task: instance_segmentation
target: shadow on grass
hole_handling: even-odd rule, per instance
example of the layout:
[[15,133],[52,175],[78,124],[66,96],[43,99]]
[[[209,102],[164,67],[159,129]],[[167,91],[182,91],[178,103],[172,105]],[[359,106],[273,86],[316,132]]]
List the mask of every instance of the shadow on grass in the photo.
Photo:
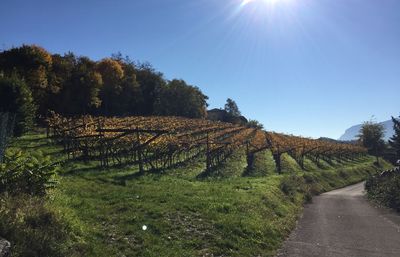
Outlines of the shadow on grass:
[[[175,170],[180,168],[191,167],[195,161],[199,158],[201,157],[198,156],[194,156],[196,157],[190,158],[190,159],[178,162],[170,166],[157,168],[155,167],[151,167],[141,172],[137,170],[130,174],[111,177],[120,183],[126,183],[127,181],[134,180],[138,179],[146,175],[162,175],[172,170]],[[125,167],[129,167],[133,164],[132,163],[128,164],[116,165],[109,167],[115,169],[113,168],[120,169]],[[138,163],[133,163],[135,164],[137,168]]]
[[117,183],[122,184],[126,184],[127,181],[134,180],[144,176],[145,174],[146,176],[146,172],[138,172],[138,171],[131,174],[120,176],[116,176],[112,177]]
[[[99,173],[99,169],[101,169],[101,167],[99,166],[91,166],[89,167],[85,167],[74,169],[68,169],[68,170],[61,173],[59,174],[62,176],[70,176],[82,174]],[[72,159],[66,162],[70,162],[73,163]]]
[[42,148],[47,146],[47,147],[51,146],[50,144],[46,142],[46,143],[39,144],[35,145],[29,145],[23,147],[26,149],[35,149]]
[[[127,181],[134,180],[138,179],[146,175],[161,175],[169,170],[180,167],[184,166],[184,164],[176,164],[172,166],[167,168],[153,168],[142,171],[144,172],[137,171],[133,171],[133,173],[125,175],[117,176],[113,176],[112,178],[116,181],[121,184],[126,184]],[[127,165],[120,165],[116,166],[113,166],[113,168],[117,168],[119,169],[125,167],[123,166],[128,167]]]
[[201,180],[205,180],[209,178],[225,178],[229,176],[223,172],[225,167],[224,163],[222,163],[218,165],[211,168],[212,169],[205,170],[196,176],[196,179]]

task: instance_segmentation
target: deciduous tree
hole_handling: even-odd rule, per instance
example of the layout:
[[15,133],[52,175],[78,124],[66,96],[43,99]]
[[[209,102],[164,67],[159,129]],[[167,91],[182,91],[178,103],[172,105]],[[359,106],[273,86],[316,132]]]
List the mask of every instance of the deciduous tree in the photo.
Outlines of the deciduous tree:
[[206,117],[206,108],[207,104],[206,102],[208,98],[196,87],[189,85],[183,80],[173,80],[168,83],[168,85],[162,88],[159,101],[156,104],[155,110],[157,114],[161,115],[176,116],[181,116],[191,118],[202,118]]
[[383,152],[385,148],[384,135],[385,131],[383,125],[373,122],[365,122],[362,126],[359,136],[359,140],[362,142],[363,146],[367,148],[369,153],[370,154],[375,156],[377,160],[378,165],[379,163],[379,157],[382,156]]
[[41,47],[34,45],[23,45],[23,46],[5,51],[0,54],[0,69],[8,76],[15,74],[22,78],[30,88],[33,96],[34,101],[39,108],[40,113],[46,112],[45,108],[44,108],[47,95],[49,91],[54,90],[49,84],[48,77],[52,64],[52,58],[51,54]]
[[100,94],[102,102],[102,110],[105,115],[114,115],[118,114],[117,111],[117,107],[119,99],[118,99],[122,92],[122,80],[124,76],[124,71],[121,64],[117,61],[110,58],[107,58],[100,61],[97,65],[97,71],[101,74],[103,82],[103,86]]
[[151,115],[155,113],[156,102],[160,100],[160,95],[162,88],[166,86],[166,82],[164,78],[162,73],[158,72],[148,63],[147,63],[137,65],[137,71],[136,73],[137,77],[137,81],[139,84],[141,91],[141,98],[139,102],[139,114],[144,115]]

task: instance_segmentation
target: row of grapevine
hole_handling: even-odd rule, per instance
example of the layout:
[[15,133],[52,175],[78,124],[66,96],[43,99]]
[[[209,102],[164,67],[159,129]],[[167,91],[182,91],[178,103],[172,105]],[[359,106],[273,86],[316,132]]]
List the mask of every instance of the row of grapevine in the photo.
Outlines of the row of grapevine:
[[273,132],[269,132],[265,134],[277,166],[279,172],[281,169],[281,158],[282,154],[287,153],[293,157],[304,170],[304,160],[306,156],[313,160],[318,164],[321,159],[329,163],[334,159],[340,160],[347,159],[353,159],[367,154],[367,150],[363,147],[351,144],[337,143],[327,141],[298,137],[290,135],[285,135]]
[[48,127],[48,135],[62,143],[69,158],[80,158],[86,160],[99,160],[102,166],[107,167],[111,165],[137,164],[140,171],[166,169],[202,155],[206,157],[206,166],[208,171],[223,163],[235,150],[245,147],[247,156],[248,166],[252,167],[255,154],[268,149],[272,152],[278,171],[281,171],[281,155],[287,153],[297,160],[300,166],[304,169],[304,157],[309,157],[318,162],[321,158],[328,161],[332,159],[354,158],[366,153],[364,148],[352,145],[334,143],[292,136],[245,127],[228,123],[218,122],[200,119],[188,119],[177,117],[102,117],[84,116],[77,118],[68,118],[55,114],[47,119]]

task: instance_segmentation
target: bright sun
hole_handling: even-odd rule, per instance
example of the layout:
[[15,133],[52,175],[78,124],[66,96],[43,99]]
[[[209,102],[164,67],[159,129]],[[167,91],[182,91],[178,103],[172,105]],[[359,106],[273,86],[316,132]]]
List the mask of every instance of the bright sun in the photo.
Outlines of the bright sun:
[[283,0],[243,0],[242,2],[242,6],[246,5],[253,2],[260,1],[258,2],[262,1],[269,4],[273,4],[281,1]]

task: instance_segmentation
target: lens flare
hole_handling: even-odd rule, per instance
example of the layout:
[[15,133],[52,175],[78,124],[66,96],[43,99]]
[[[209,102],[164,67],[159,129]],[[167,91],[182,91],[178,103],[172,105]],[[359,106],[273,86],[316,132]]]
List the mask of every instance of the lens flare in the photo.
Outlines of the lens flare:
[[268,4],[274,4],[278,2],[282,1],[284,0],[243,0],[241,6],[244,6],[253,2],[264,2]]
[[244,6],[254,1],[252,0],[243,0],[241,4],[241,6]]

